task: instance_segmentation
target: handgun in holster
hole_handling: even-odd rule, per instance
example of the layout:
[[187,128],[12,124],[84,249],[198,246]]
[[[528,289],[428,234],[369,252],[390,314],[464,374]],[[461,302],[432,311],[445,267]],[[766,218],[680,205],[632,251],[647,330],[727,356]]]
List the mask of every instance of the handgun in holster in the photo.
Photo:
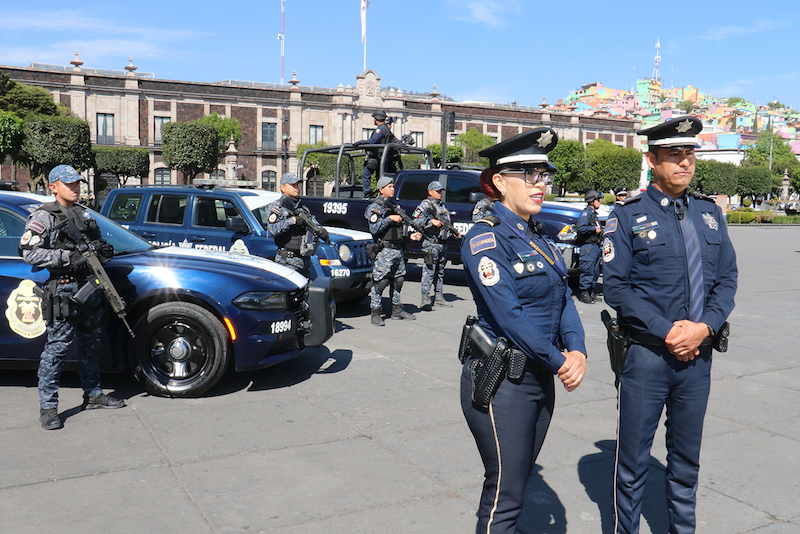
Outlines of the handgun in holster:
[[720,329],[716,334],[714,338],[713,347],[717,351],[722,353],[727,352],[728,348],[728,338],[730,334],[730,324],[727,322],[725,322]]
[[607,347],[609,351],[610,361],[611,367],[618,379],[622,372],[626,360],[628,341],[627,329],[617,316],[612,318],[607,310],[601,311],[601,319],[607,330]]

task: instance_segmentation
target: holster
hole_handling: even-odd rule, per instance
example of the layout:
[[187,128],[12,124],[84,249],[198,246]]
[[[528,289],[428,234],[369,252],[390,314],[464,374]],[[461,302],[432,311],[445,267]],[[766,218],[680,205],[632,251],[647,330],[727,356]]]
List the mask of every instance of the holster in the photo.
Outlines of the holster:
[[719,352],[726,352],[728,348],[728,338],[730,334],[730,324],[727,322],[725,322],[720,329],[716,334],[714,338],[713,348]]
[[627,330],[622,322],[616,317],[612,318],[606,309],[601,312],[601,319],[607,330],[607,346],[609,353],[611,367],[618,379],[622,371],[627,355],[628,340]]
[[79,305],[74,299],[74,295],[70,294],[59,294],[57,291],[58,280],[51,280],[43,290],[44,296],[42,304],[42,316],[45,321],[65,320],[77,316],[79,312]]
[[471,399],[474,403],[484,408],[488,407],[502,380],[507,368],[507,360],[505,356],[507,349],[505,338],[499,337],[493,351],[487,358],[477,358],[473,360],[470,366],[472,389]]
[[382,241],[378,243],[368,243],[366,246],[366,252],[369,259],[373,261],[375,260],[379,252],[383,249],[384,245]]
[[424,262],[426,266],[430,269],[433,269],[435,262],[435,258],[434,260],[435,255],[433,249],[426,251],[424,258]]

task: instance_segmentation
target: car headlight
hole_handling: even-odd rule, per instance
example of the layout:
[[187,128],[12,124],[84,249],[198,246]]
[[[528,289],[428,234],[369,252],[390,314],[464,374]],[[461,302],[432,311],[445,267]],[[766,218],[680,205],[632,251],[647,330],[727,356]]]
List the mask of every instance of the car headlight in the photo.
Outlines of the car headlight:
[[247,292],[240,295],[232,301],[234,305],[240,308],[250,310],[286,310],[287,306],[286,293],[280,292],[275,292],[264,291],[260,292]]
[[558,239],[563,242],[568,243],[574,243],[577,237],[576,229],[574,225],[565,225],[558,233]]
[[338,250],[339,255],[342,262],[347,263],[352,257],[352,252],[350,248],[346,244],[342,244]]

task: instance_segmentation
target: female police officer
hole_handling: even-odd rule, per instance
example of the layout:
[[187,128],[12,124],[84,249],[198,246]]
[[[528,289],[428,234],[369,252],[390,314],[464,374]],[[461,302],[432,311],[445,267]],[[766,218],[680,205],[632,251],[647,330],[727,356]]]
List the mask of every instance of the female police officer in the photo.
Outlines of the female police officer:
[[486,407],[473,400],[473,375],[476,361],[487,355],[471,349],[463,368],[461,383],[461,403],[468,425],[474,436],[485,467],[485,479],[478,513],[477,532],[489,534],[513,533],[523,504],[524,489],[534,470],[534,464],[548,429],[555,402],[554,375],[558,375],[568,392],[578,387],[585,373],[586,352],[583,330],[567,282],[565,265],[556,248],[531,217],[541,210],[545,188],[552,170],[545,154],[557,144],[557,135],[551,128],[536,128],[480,152],[490,158],[490,166],[481,174],[481,185],[486,195],[496,200],[492,214],[475,224],[463,241],[461,252],[468,283],[477,305],[478,325],[493,340],[501,336],[523,352],[524,369],[518,378],[504,378]]

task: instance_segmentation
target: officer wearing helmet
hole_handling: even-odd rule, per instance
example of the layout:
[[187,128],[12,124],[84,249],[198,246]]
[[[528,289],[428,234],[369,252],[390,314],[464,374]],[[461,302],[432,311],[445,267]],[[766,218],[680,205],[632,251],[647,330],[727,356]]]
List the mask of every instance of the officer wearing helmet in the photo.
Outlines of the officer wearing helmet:
[[[369,139],[356,142],[353,146],[358,146],[364,144],[387,144],[393,135],[387,123],[387,114],[380,110],[372,113],[376,129]],[[371,177],[374,172],[378,170],[380,163],[380,152],[375,149],[367,150],[367,155],[362,173],[362,188],[365,199],[370,194],[371,188]]]
[[601,194],[595,190],[588,190],[585,196],[587,206],[581,214],[578,220],[578,245],[580,246],[579,257],[580,279],[579,277],[580,302],[591,304],[597,299],[594,290],[599,274],[601,253],[602,231],[598,219],[597,212],[601,203]]

